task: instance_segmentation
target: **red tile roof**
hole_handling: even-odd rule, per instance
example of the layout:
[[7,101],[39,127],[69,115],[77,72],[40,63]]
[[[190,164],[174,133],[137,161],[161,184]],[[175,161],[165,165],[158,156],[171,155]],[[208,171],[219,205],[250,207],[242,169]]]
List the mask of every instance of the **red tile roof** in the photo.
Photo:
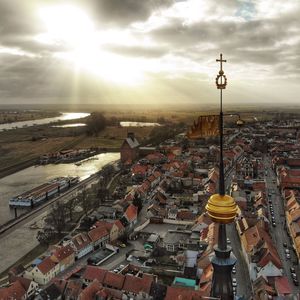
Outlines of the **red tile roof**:
[[282,296],[291,294],[292,292],[292,290],[288,281],[288,278],[284,276],[280,277],[275,277],[275,288],[278,294],[278,296]]
[[0,299],[3,300],[23,300],[26,293],[26,291],[22,285],[19,281],[16,281],[13,283],[8,287],[2,288],[0,288]]
[[96,294],[103,289],[102,285],[96,280],[95,280],[91,283],[80,293],[79,298],[81,300],[89,300],[96,299]]
[[110,232],[113,226],[113,223],[108,222],[104,221],[97,221],[94,225],[97,227],[102,227],[106,228],[107,231]]
[[80,250],[84,248],[90,244],[91,242],[90,238],[89,237],[86,233],[80,233],[78,234],[72,238],[72,241],[75,246],[77,250]]
[[147,172],[148,166],[145,165],[135,164],[131,169],[132,174],[140,174],[144,175]]
[[59,262],[63,260],[68,257],[74,253],[74,249],[69,245],[65,246],[64,246],[57,249],[52,255],[53,260]]
[[134,221],[137,217],[138,208],[132,204],[127,208],[127,209],[125,213],[126,216],[129,221],[130,222]]
[[93,229],[88,232],[88,236],[89,236],[92,242],[95,242],[109,235],[106,228],[104,227],[98,227],[94,229]]
[[166,295],[165,300],[202,300],[202,292],[180,287],[168,286]]
[[124,227],[120,220],[117,220],[113,223],[118,227],[119,231],[124,229]]
[[127,275],[126,274],[123,288],[123,290],[137,294],[140,292],[144,292],[148,294],[149,295],[151,288],[152,283],[153,281],[153,277],[151,276],[145,276],[145,275],[141,278],[135,276]]
[[96,279],[101,283],[103,283],[105,276],[108,271],[104,269],[94,266],[90,266],[88,265],[85,270],[82,276],[82,278],[88,281],[92,281],[95,279]]
[[46,257],[41,263],[37,265],[37,268],[44,274],[48,273],[49,271],[55,267],[57,263],[56,263],[52,260],[50,256],[48,257]]
[[103,282],[103,284],[109,286],[113,288],[120,289],[122,289],[124,283],[125,277],[125,276],[121,274],[117,274],[112,272],[107,272]]

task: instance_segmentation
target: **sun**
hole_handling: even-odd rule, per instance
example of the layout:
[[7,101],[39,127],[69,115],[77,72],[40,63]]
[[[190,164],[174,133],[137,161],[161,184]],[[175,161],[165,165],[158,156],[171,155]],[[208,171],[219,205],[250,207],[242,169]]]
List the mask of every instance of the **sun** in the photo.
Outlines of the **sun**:
[[[128,85],[135,85],[140,83],[143,79],[143,73],[140,67],[140,63],[137,59],[125,57],[108,51],[104,49],[105,43],[113,41],[105,39],[107,35],[105,31],[97,31],[93,22],[85,12],[81,9],[72,5],[60,5],[40,8],[38,13],[43,22],[46,31],[40,34],[35,38],[38,42],[51,45],[55,45],[63,50],[55,52],[54,56],[73,63],[75,72],[83,71],[88,72],[107,81]],[[124,38],[124,35],[120,31],[119,36],[116,32],[113,36],[116,40],[122,35],[124,44],[127,42]]]

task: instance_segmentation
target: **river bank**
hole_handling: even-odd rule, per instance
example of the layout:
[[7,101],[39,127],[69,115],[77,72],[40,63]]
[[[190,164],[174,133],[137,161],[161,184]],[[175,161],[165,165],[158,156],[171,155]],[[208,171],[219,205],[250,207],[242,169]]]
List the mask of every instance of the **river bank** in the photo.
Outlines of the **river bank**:
[[[78,176],[81,181],[96,173],[104,167],[107,164],[120,158],[119,152],[108,152],[96,155],[95,155],[93,160],[86,161],[79,166],[72,163],[68,164],[53,164],[37,166],[32,166],[7,176],[0,179],[0,184],[1,188],[0,193],[0,219],[2,224],[7,222],[15,217],[14,210],[9,207],[8,203],[10,198],[20,194],[57,177],[70,176]],[[18,208],[18,216],[26,211],[26,209],[22,208]]]

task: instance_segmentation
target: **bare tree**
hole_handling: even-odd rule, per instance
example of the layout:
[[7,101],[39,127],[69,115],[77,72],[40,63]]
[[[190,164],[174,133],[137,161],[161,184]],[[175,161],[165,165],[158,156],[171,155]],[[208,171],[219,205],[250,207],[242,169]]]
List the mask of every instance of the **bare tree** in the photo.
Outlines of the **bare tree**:
[[71,197],[73,198],[69,200],[69,201],[65,203],[66,209],[68,210],[69,218],[72,222],[73,217],[73,213],[75,208],[78,203],[78,199],[74,197]]
[[91,196],[88,193],[86,189],[83,189],[79,195],[78,199],[79,201],[79,203],[83,210],[86,216],[89,211],[89,210],[93,208],[93,200]]
[[56,201],[53,205],[51,210],[49,214],[49,218],[48,219],[51,224],[59,235],[60,235],[65,228],[66,227],[67,211],[65,203],[62,202],[64,201]]

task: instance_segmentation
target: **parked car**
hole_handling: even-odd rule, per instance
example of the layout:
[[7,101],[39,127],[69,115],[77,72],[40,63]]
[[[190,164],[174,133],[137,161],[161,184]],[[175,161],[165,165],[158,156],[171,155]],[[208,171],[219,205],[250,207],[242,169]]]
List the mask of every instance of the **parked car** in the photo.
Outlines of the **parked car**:
[[231,244],[231,242],[229,238],[227,238],[227,244]]
[[236,274],[236,267],[234,266],[232,270],[232,274]]
[[293,280],[297,280],[297,275],[295,273],[291,273],[291,276]]
[[272,226],[275,227],[276,227],[276,223],[274,222],[272,222]]
[[296,273],[295,268],[294,267],[290,267],[290,272],[292,273]]
[[297,279],[296,279],[294,280],[293,281],[294,285],[297,286],[299,285],[299,283]]
[[289,249],[285,249],[285,253],[288,254],[290,254],[290,250]]
[[232,282],[233,287],[237,287],[237,281],[235,277],[234,279],[233,277]]
[[286,249],[287,246],[287,243],[285,242],[284,241],[283,245]]
[[126,260],[131,262],[133,259],[133,255],[130,255],[126,258],[128,259]]
[[287,253],[286,256],[287,260],[288,259],[292,258],[289,256],[291,255]]

